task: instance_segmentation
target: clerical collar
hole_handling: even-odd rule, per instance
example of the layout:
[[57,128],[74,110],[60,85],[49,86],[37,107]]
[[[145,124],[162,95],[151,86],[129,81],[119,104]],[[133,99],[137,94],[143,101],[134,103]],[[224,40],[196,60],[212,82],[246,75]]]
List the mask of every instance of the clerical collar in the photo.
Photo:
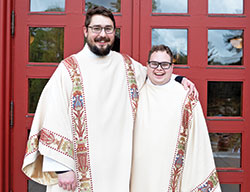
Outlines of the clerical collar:
[[172,79],[171,77],[168,82],[164,84],[159,85],[152,83],[152,81],[147,77],[149,76],[145,77],[148,78],[146,80],[149,85],[160,87],[166,86],[171,83]]

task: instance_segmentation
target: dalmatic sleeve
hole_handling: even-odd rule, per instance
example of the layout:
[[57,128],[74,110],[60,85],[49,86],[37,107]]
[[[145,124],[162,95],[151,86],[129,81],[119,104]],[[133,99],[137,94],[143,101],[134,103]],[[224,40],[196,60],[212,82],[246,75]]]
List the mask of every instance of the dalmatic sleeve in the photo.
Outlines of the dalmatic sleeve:
[[54,171],[54,172],[61,171],[68,171],[72,170],[70,169],[64,165],[55,160],[50,158],[46,156],[44,156],[43,159],[43,165],[42,170],[43,172],[47,172]]
[[62,62],[56,70],[48,82],[43,91],[40,98],[33,121],[27,145],[22,169],[25,174],[33,180],[44,185],[51,185],[57,183],[57,175],[53,172],[42,172],[43,156],[46,156],[57,161],[73,170],[74,170],[73,148],[70,112],[70,99],[72,86],[70,77],[66,68]]
[[186,158],[184,162],[183,176],[181,180],[181,192],[191,192],[206,191],[221,192],[220,186],[213,157],[210,141],[206,124],[205,120],[200,103],[198,102],[196,106],[194,107],[193,112],[193,116],[191,120],[191,125],[189,134],[187,147],[186,154]]

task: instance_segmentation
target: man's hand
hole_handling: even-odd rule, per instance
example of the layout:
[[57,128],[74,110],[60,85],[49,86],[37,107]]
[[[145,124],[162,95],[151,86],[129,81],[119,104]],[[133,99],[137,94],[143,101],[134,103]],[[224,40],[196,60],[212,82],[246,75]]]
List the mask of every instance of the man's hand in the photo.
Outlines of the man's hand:
[[191,82],[191,81],[184,77],[181,83],[184,87],[185,90],[189,89],[188,95],[189,93],[190,95],[193,91],[194,94],[194,96],[198,101],[199,94],[196,88],[195,87],[194,83]]
[[77,183],[75,173],[73,171],[69,171],[65,173],[58,174],[58,184],[60,188],[61,186],[64,190],[73,191],[76,189]]

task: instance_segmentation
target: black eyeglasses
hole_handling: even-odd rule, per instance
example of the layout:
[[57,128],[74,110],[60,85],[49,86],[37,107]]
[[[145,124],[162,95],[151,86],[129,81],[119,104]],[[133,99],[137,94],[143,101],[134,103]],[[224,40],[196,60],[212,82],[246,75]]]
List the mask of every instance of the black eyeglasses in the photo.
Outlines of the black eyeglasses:
[[103,31],[103,28],[106,34],[110,34],[114,32],[114,27],[112,26],[108,26],[102,27],[98,25],[94,26],[96,25],[92,26],[88,26],[88,28],[91,28],[92,32],[97,34],[101,33],[102,29]]
[[149,68],[150,67],[154,69],[158,68],[159,64],[160,65],[162,69],[166,70],[169,69],[172,64],[173,63],[167,62],[162,62],[152,61],[148,61]]

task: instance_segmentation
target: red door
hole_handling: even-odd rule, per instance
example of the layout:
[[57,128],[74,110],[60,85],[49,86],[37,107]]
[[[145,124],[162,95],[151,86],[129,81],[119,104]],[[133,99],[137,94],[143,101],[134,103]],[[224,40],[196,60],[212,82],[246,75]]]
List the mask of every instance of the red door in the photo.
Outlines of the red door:
[[[250,159],[250,151],[248,150],[250,133],[250,101],[248,97],[250,88],[250,70],[248,66],[250,62],[250,57],[247,53],[250,47],[250,3],[245,0],[239,0],[237,4],[228,4],[226,0],[222,1],[219,7],[214,0],[113,0],[104,0],[103,4],[113,10],[120,33],[120,50],[129,54],[142,63],[146,62],[147,54],[152,44],[163,43],[169,45],[175,54],[175,73],[186,76],[195,82],[200,94],[200,99],[210,132],[210,136],[220,180],[222,184],[223,191],[230,192],[247,192],[250,187],[250,165],[246,159]],[[82,29],[85,16],[85,5],[90,6],[102,1],[92,0],[76,0],[72,1],[66,0],[49,1],[21,0],[14,0],[15,18],[15,33],[12,45],[13,74],[14,124],[11,133],[11,191],[39,191],[40,187],[30,182],[21,171],[27,138],[38,98],[43,87],[56,68],[61,59],[79,51],[83,46],[84,41]],[[231,8],[236,6],[236,11]]]
[[[11,135],[11,185],[12,191],[44,191],[44,187],[35,184],[27,179],[21,171],[21,168],[24,156],[26,142],[38,99],[43,88],[61,60],[66,57],[81,50],[84,43],[83,30],[85,15],[85,2],[81,0],[68,1],[70,0],[48,1],[24,0],[16,0],[14,3],[16,20],[15,25],[15,34],[13,44],[13,67],[14,71],[13,75],[14,89],[13,95],[15,104],[14,113],[15,120]],[[131,28],[132,18],[132,1],[120,1],[118,0],[111,3],[107,1],[106,5],[114,11],[118,29],[117,35],[120,36],[120,50],[132,55],[132,32]],[[96,1],[86,1],[86,6],[92,6]]]
[[147,60],[147,53],[151,46],[155,44],[166,44],[173,50],[175,57],[175,68],[173,72],[186,76],[192,80],[196,85],[200,94],[200,99],[209,129],[211,142],[219,177],[223,191],[228,192],[247,192],[250,188],[250,168],[248,160],[250,157],[249,149],[250,123],[249,109],[250,105],[249,95],[250,77],[250,72],[249,68],[250,58],[247,52],[249,49],[250,39],[248,34],[250,33],[250,6],[249,1],[234,1],[234,3],[227,1],[222,1],[218,4],[213,0],[180,0],[176,1],[166,0],[149,0],[145,1],[141,1],[140,28],[140,59],[144,64]]

